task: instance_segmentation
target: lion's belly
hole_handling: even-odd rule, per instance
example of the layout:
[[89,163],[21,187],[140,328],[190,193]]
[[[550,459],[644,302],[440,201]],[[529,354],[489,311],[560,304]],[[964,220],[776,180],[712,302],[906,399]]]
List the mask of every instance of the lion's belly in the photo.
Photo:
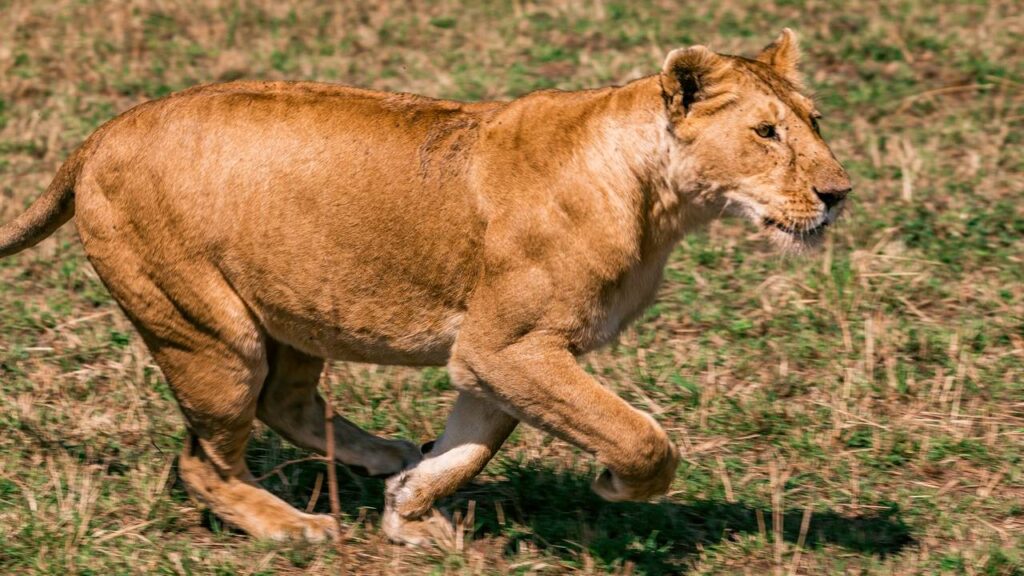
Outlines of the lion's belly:
[[231,247],[220,265],[230,283],[272,338],[318,357],[383,364],[414,365],[445,365],[462,321],[474,267],[472,258],[463,258],[461,264],[444,258],[453,252],[422,249],[414,258],[392,248],[339,234],[333,240],[323,233],[300,244],[281,237],[274,244],[280,252],[268,256],[269,244],[260,250],[234,251]]
[[257,312],[265,329],[271,337],[313,356],[341,360],[382,364],[420,366],[442,366],[446,363],[462,320],[462,313],[457,311],[439,311],[429,317],[407,315],[408,321],[388,321],[372,326],[336,313],[287,310],[263,305]]
[[[256,249],[238,250],[241,241],[227,243],[219,267],[271,337],[314,356],[353,361],[406,365],[444,365],[461,324],[476,267],[472,244],[464,236],[447,238],[440,234],[414,243],[412,234],[395,243],[377,241],[384,233],[359,235],[303,225],[301,221],[291,221],[284,235],[268,231]],[[297,240],[293,231],[304,228],[310,232]]]

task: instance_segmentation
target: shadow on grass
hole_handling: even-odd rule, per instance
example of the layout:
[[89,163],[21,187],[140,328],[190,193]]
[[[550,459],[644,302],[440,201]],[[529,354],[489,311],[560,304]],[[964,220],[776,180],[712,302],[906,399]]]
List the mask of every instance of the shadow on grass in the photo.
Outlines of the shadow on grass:
[[[677,573],[699,550],[740,534],[757,534],[759,529],[756,509],[744,504],[710,500],[650,503],[607,503],[589,490],[590,476],[577,473],[547,469],[505,467],[501,481],[468,487],[454,497],[456,508],[465,510],[465,502],[471,499],[477,502],[477,536],[502,534],[494,503],[500,503],[509,519],[525,527],[524,533],[512,539],[526,539],[556,555],[576,558],[582,548],[608,565],[629,560],[646,574]],[[883,556],[898,552],[914,542],[897,509],[890,509],[868,516],[846,516],[830,511],[813,513],[805,544],[811,548],[831,543],[859,553]],[[783,513],[784,540],[797,543],[803,510],[791,508]],[[771,531],[771,510],[761,509],[767,531]]]
[[[743,534],[754,534],[760,532],[756,508],[743,504],[709,500],[680,503],[607,503],[589,490],[590,476],[570,471],[519,467],[509,462],[500,462],[493,467],[499,470],[498,480],[469,486],[440,504],[444,509],[465,511],[470,500],[476,501],[474,538],[507,538],[506,550],[511,554],[524,539],[547,553],[575,563],[584,549],[607,566],[618,565],[631,560],[645,574],[678,573],[703,548]],[[830,511],[814,511],[806,538],[806,547],[813,548],[826,544],[837,545],[854,552],[884,556],[898,552],[914,542],[897,509],[888,509],[869,515],[849,516]],[[319,475],[324,475],[325,468],[322,462],[308,461],[290,465],[263,481],[264,486],[301,509],[307,508]],[[383,480],[360,477],[339,466],[339,493],[344,513],[350,518],[358,517],[365,507],[373,518],[383,507]],[[250,466],[255,475],[263,475],[282,462],[307,456],[268,433],[253,439],[249,453]],[[784,540],[797,542],[803,511],[799,508],[783,512]],[[328,512],[326,479],[314,507],[317,512]],[[767,531],[771,532],[771,510],[761,509]]]

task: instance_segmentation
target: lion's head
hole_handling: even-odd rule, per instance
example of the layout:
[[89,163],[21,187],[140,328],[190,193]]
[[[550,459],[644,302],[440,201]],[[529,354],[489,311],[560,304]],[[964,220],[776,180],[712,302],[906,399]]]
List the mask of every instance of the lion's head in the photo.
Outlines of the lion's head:
[[777,243],[791,249],[817,245],[825,229],[838,215],[851,188],[850,178],[832,153],[818,129],[819,114],[812,99],[806,95],[797,68],[799,53],[795,34],[786,28],[774,43],[765,48],[755,59],[714,53],[702,45],[679,49],[668,54],[660,78],[672,136],[668,151],[679,182],[702,182],[704,200],[733,213],[742,214],[764,228]]

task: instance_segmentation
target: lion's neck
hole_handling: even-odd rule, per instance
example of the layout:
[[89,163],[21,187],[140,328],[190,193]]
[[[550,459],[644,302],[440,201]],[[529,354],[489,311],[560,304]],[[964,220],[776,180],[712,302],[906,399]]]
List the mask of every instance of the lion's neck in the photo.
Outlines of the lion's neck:
[[666,254],[685,233],[705,224],[714,214],[699,199],[708,186],[684,156],[670,153],[671,140],[657,75],[638,80],[612,91],[602,113],[594,116],[592,129],[595,133],[594,144],[586,153],[588,167],[601,182],[602,191],[606,196],[616,198],[631,212],[640,228],[636,230],[639,249],[646,254]]

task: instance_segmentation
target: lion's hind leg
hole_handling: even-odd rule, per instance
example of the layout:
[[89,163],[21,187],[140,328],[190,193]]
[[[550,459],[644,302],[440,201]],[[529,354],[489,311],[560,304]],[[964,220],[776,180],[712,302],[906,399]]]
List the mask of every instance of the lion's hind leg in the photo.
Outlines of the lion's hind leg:
[[[181,405],[189,431],[179,463],[180,476],[191,493],[210,508],[218,517],[256,537],[277,540],[299,540],[320,541],[330,538],[338,528],[330,516],[303,513],[259,486],[250,473],[244,459],[245,449],[255,416],[258,395],[266,373],[266,362],[261,350],[250,356],[238,355],[239,348],[194,332],[190,340],[200,345],[189,349],[165,345],[167,341],[159,340],[143,325],[142,330]],[[240,336],[243,341],[259,342],[260,338],[255,328],[250,326]]]
[[[268,345],[269,371],[258,404],[257,417],[290,442],[300,447],[322,454],[326,454],[325,427],[325,402],[318,392],[317,386],[324,362],[283,344],[272,342]],[[407,441],[382,438],[369,433],[336,413],[332,418],[335,441],[335,459],[357,472],[372,476],[389,476],[413,465],[421,459],[420,449]]]
[[336,533],[336,524],[330,516],[303,513],[259,486],[245,464],[245,449],[255,417],[259,395],[268,372],[266,337],[242,301],[217,271],[194,262],[188,270],[175,269],[174,265],[146,266],[133,248],[112,239],[87,246],[93,265],[142,336],[179,403],[189,432],[179,462],[179,476],[192,494],[209,506],[218,517],[258,538],[324,540]]

